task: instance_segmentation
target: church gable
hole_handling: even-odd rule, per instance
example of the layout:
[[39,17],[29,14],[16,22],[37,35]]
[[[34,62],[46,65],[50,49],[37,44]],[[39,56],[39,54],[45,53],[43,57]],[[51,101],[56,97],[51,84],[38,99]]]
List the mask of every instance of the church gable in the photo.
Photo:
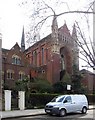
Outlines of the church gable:
[[10,49],[12,50],[21,51],[21,49],[18,44],[17,41],[16,44]]
[[69,30],[66,24],[66,23],[61,27],[59,28],[59,32],[60,32],[65,35],[69,37],[71,37],[71,35]]

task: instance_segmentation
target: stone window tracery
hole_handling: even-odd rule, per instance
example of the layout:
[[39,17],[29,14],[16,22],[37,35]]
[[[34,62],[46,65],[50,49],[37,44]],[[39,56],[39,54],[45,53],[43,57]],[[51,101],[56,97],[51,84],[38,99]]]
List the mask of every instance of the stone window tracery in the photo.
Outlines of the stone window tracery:
[[23,80],[25,75],[25,72],[21,71],[19,71],[19,80]]
[[20,65],[21,63],[21,58],[19,56],[15,55],[13,55],[12,58],[12,64]]
[[12,70],[7,70],[7,78],[9,79],[13,79],[13,77],[14,71]]
[[42,66],[44,63],[44,48],[42,48]]

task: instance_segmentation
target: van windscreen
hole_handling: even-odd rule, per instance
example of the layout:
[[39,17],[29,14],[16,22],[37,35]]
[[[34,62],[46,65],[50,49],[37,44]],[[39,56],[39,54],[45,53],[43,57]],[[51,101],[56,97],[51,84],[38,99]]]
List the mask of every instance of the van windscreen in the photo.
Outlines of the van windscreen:
[[64,95],[63,97],[61,96],[62,97],[56,96],[58,97],[54,97],[51,101],[52,102],[62,102],[64,98]]

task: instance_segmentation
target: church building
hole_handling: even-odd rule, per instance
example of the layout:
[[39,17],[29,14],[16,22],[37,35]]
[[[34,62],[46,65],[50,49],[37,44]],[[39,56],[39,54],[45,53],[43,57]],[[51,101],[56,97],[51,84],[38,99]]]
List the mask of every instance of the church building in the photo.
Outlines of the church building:
[[56,16],[54,16],[51,27],[52,33],[47,36],[30,47],[26,50],[25,49],[26,56],[29,61],[30,65],[32,66],[31,69],[31,77],[39,77],[47,80],[52,84],[53,84],[59,81],[64,78],[65,73],[69,74],[71,76],[73,73],[73,67],[76,66],[78,70],[79,68],[79,52],[78,47],[75,41],[77,40],[76,30],[75,25],[73,26],[72,35],[70,32],[66,24],[66,22],[62,27],[58,28],[57,20]]
[[51,34],[50,34],[44,38],[34,44],[27,49],[25,49],[25,44],[24,27],[23,29],[21,43],[21,47],[20,47],[17,42],[10,50],[4,49],[2,47],[2,76],[5,87],[12,88],[17,80],[21,80],[26,76],[30,79],[37,77],[40,78],[47,80],[52,84],[62,80],[66,72],[70,77],[73,73],[73,67],[76,66],[78,70],[79,68],[79,52],[78,47],[75,41],[77,40],[76,29],[74,24],[73,26],[72,35],[70,32],[65,22],[64,25],[62,27],[58,28],[57,19],[55,15],[52,22],[51,30],[52,30]]

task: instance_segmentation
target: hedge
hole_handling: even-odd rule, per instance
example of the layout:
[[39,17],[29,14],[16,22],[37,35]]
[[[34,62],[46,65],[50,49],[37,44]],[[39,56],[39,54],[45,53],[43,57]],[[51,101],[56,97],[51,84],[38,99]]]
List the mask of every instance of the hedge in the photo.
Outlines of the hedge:
[[86,95],[88,100],[88,103],[91,104],[95,104],[95,94],[88,94],[90,95]]
[[28,97],[26,94],[26,101],[25,99],[26,103],[26,108],[36,108],[34,107],[41,108],[42,107],[43,108],[46,104],[47,103],[53,99],[54,97],[58,95],[59,94],[49,94],[35,93],[31,93]]
[[[25,105],[26,109],[39,108],[44,108],[44,107],[46,104],[47,103],[51,101],[54,97],[60,95],[58,94],[51,94],[45,93],[47,94],[43,93],[31,93],[29,94],[25,94]],[[94,95],[90,94],[88,95],[86,95],[88,100],[89,104],[95,104],[95,93]],[[13,110],[18,109],[18,101],[17,103],[18,99],[14,98],[14,100],[12,97],[12,108]],[[2,100],[2,104],[3,104],[2,106],[4,111],[4,98]]]
[[[27,97],[26,95],[26,101],[25,99],[26,103],[26,108],[37,108],[35,107],[40,108],[42,107],[43,108],[46,104],[47,103],[51,101],[54,97],[58,95],[59,94],[49,94],[35,93],[31,93],[30,96]],[[95,104],[95,94],[93,95],[86,95],[88,100],[88,103],[91,104]]]

